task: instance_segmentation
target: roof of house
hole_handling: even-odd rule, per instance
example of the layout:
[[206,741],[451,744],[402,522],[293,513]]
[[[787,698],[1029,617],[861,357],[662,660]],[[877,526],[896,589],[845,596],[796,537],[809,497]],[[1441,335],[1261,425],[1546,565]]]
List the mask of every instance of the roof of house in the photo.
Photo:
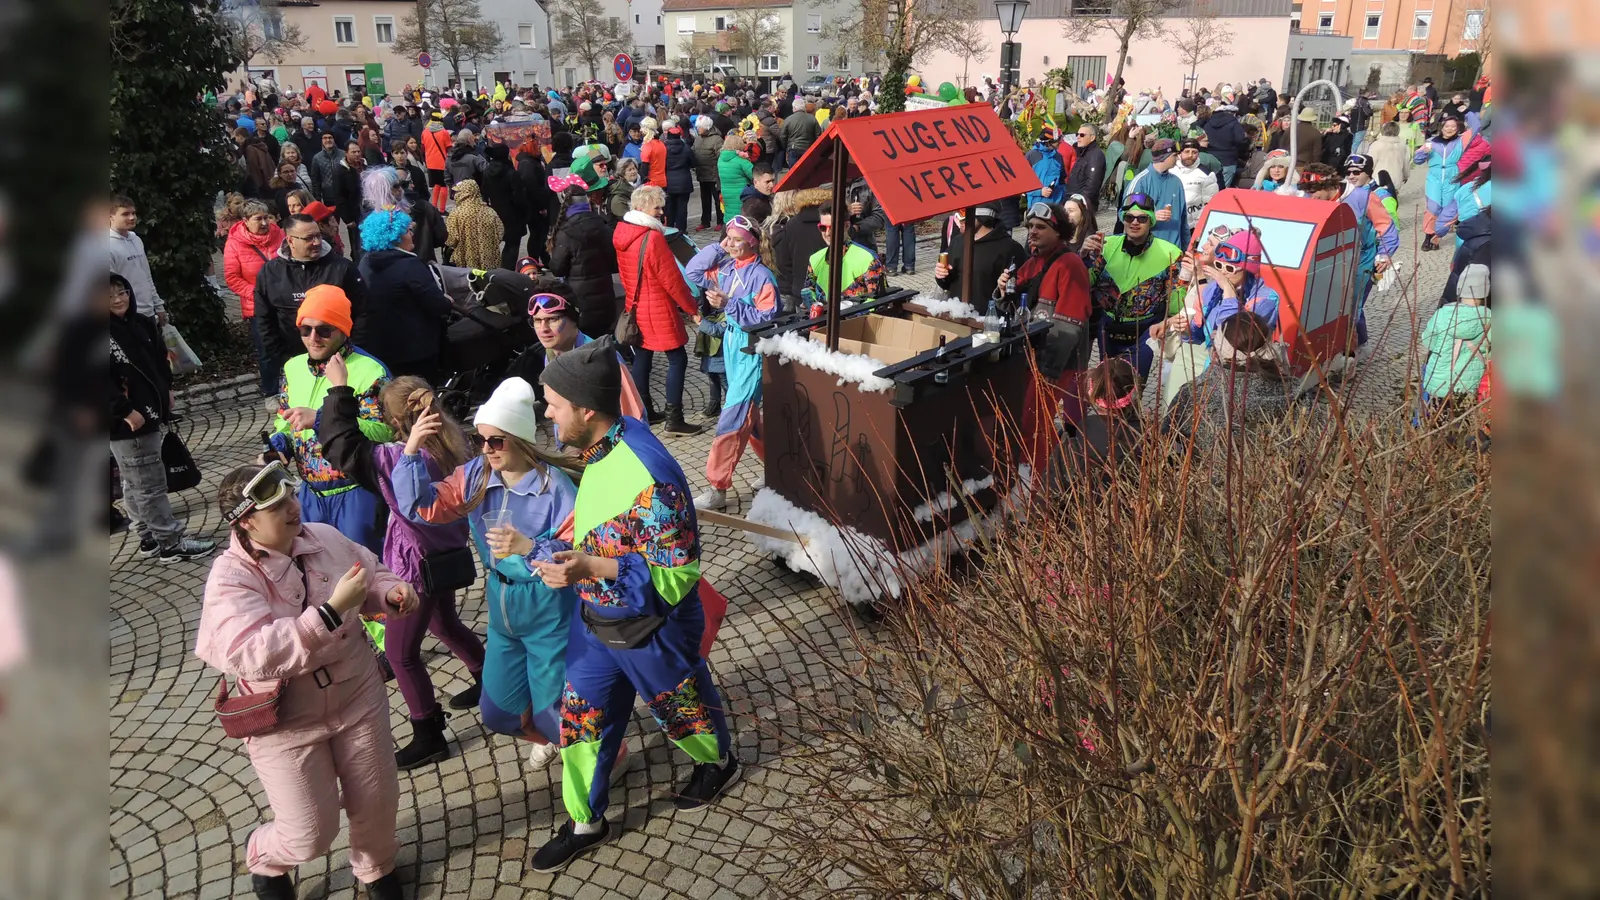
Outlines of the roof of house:
[[662,8],[664,12],[700,11],[729,9],[730,10],[764,8],[780,8],[793,6],[793,0],[663,0]]

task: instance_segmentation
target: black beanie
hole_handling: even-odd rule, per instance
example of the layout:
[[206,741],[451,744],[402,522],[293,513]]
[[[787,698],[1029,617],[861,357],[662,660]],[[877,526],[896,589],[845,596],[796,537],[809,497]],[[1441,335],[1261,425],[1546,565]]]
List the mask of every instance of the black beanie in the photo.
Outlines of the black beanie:
[[576,406],[615,417],[621,416],[621,368],[618,361],[613,339],[608,335],[559,355],[546,365],[539,381]]

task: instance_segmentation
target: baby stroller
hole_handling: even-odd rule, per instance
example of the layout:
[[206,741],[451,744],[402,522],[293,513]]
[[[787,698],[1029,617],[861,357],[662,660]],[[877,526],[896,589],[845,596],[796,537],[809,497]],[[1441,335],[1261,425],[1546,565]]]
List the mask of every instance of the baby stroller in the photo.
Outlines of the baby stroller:
[[504,269],[480,270],[436,264],[436,274],[453,307],[440,366],[444,375],[437,391],[445,410],[464,422],[472,408],[483,402],[504,378],[513,360],[536,341],[527,312],[528,298],[537,290],[534,278]]

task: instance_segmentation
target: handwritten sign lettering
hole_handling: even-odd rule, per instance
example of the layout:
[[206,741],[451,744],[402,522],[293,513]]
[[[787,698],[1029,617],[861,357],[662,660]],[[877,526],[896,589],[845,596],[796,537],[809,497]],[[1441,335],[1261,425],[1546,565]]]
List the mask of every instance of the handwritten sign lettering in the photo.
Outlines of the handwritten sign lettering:
[[778,186],[781,191],[816,186],[831,180],[831,147],[824,143],[842,142],[849,152],[851,176],[864,176],[891,222],[898,224],[1016,196],[1040,186],[1020,148],[992,109],[983,105],[961,105],[836,121]]

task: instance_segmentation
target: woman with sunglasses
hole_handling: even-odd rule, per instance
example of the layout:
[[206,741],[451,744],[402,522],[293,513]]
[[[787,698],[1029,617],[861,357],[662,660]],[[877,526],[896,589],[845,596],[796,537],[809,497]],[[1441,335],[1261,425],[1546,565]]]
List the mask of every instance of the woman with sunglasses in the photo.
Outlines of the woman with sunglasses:
[[1186,306],[1185,310],[1151,328],[1150,335],[1160,339],[1170,327],[1183,329],[1189,342],[1211,346],[1212,338],[1221,322],[1243,310],[1255,313],[1272,329],[1277,329],[1280,297],[1261,276],[1263,247],[1259,237],[1250,231],[1240,229],[1214,248],[1212,261],[1200,274],[1198,307]]
[[553,561],[554,552],[571,549],[571,541],[558,537],[573,512],[577,488],[564,467],[577,474],[583,466],[577,460],[554,457],[534,445],[538,438],[534,388],[520,377],[505,379],[475,414],[473,438],[482,452],[438,480],[421,455],[422,444],[447,426],[438,408],[429,409],[414,421],[405,447],[392,472],[397,510],[414,523],[440,525],[465,521],[487,575],[485,594],[489,623],[480,707],[485,728],[531,742],[530,765],[542,769],[559,756],[559,701],[566,676],[565,662],[569,628],[577,600],[573,588],[551,589],[539,578],[537,563]]
[[[442,565],[449,554],[468,554],[468,534],[464,523],[424,528],[405,519],[396,500],[393,474],[417,418],[435,405],[435,394],[425,379],[406,375],[386,384],[378,395],[384,418],[395,434],[394,442],[373,441],[360,429],[361,403],[345,382],[343,367],[329,366],[330,387],[317,422],[317,434],[328,460],[343,471],[356,473],[363,482],[376,485],[389,510],[381,560],[415,589],[421,600],[417,614],[387,624],[383,647],[406,703],[413,732],[412,741],[395,754],[399,770],[408,770],[447,759],[450,750],[444,736],[445,714],[438,703],[421,648],[423,635],[433,633],[465,664],[475,684],[449,700],[451,710],[471,709],[478,705],[484,657],[483,644],[458,615],[454,588],[429,590],[425,572]],[[439,432],[423,440],[419,453],[430,474],[439,477],[467,462],[473,456],[460,426],[446,416]]]
[[361,615],[408,616],[419,606],[415,590],[383,565],[374,554],[329,525],[304,522],[298,497],[299,480],[281,462],[236,468],[223,477],[216,500],[232,533],[228,548],[214,561],[206,584],[195,648],[196,656],[231,678],[230,692],[244,695],[277,693],[276,724],[245,739],[245,748],[274,815],[250,833],[245,861],[258,899],[291,900],[297,895],[290,874],[298,865],[327,855],[338,832],[341,807],[349,819],[349,857],[354,876],[376,900],[399,900],[402,888],[394,871],[399,793],[385,683],[362,632]]

